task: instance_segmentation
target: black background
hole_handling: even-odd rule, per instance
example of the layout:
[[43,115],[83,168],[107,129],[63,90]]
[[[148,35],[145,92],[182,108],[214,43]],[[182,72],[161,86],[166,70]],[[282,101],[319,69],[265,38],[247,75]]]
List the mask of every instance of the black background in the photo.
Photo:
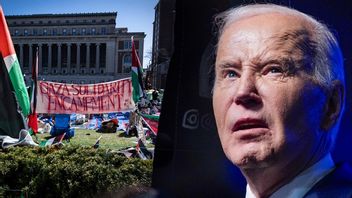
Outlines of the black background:
[[[212,39],[214,35],[212,22],[214,14],[231,7],[243,4],[253,3],[254,1],[214,0],[176,0],[175,44],[175,50],[170,65],[161,114],[155,154],[153,174],[153,187],[159,191],[161,197],[243,197],[245,193],[245,182],[238,169],[233,166],[224,156],[217,133],[212,112],[212,104],[209,92],[211,83],[208,83],[207,73],[211,64],[206,63],[211,53]],[[333,156],[336,162],[343,161],[352,161],[351,149],[352,141],[351,127],[352,117],[352,74],[352,7],[348,1],[318,0],[307,1],[299,0],[284,1],[255,1],[256,3],[267,2],[289,6],[308,14],[325,23],[334,32],[341,46],[345,60],[346,90],[346,108]]]

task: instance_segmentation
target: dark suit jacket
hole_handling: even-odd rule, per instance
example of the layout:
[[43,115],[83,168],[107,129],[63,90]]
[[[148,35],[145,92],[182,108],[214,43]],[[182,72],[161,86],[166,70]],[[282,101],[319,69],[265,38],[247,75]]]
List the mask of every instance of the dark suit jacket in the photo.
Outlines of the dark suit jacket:
[[316,184],[305,196],[305,198],[352,198],[352,169],[350,165],[346,163],[338,165],[337,165],[335,169]]

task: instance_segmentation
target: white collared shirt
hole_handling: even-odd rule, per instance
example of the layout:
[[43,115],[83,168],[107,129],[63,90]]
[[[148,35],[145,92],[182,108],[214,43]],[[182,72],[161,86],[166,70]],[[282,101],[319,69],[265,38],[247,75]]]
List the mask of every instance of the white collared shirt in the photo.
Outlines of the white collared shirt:
[[[297,176],[290,182],[280,188],[269,197],[272,198],[283,198],[281,197],[290,198],[301,198],[318,182],[329,173],[335,169],[335,165],[329,152],[319,161],[312,166],[305,170]],[[255,198],[255,196],[247,183],[246,192],[246,198]]]

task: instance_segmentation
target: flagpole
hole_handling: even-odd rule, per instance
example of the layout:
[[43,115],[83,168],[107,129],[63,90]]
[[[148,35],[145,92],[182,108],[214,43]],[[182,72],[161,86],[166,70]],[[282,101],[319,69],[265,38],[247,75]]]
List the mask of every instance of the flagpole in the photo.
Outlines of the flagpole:
[[35,136],[38,131],[38,124],[36,110],[36,106],[37,88],[38,70],[38,65],[39,59],[38,61],[39,53],[39,49],[40,48],[36,47],[36,56],[32,64],[32,73],[31,82],[32,80],[31,87],[31,91],[30,110],[30,114],[28,117],[28,125]]
[[133,100],[135,103],[135,114],[136,114],[134,123],[137,130],[138,136],[138,137],[141,141],[145,142],[145,136],[143,128],[143,124],[141,119],[140,114],[138,107],[140,102],[140,99],[144,97],[144,90],[142,78],[143,76],[142,66],[138,55],[135,47],[134,38],[135,37],[131,36],[131,54],[132,62],[131,60],[132,65],[131,66],[131,71],[132,89],[133,87],[132,94]]

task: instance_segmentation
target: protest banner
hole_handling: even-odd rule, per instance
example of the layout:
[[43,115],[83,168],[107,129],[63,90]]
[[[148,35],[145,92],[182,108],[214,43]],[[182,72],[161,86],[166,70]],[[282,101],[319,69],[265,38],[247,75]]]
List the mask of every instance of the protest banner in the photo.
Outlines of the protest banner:
[[69,114],[73,113],[88,114],[86,113],[95,114],[114,112],[129,111],[134,108],[134,103],[132,100],[132,92],[131,79],[129,78],[109,82],[93,84],[70,84],[45,81],[38,81],[37,104],[37,113],[52,113]]

